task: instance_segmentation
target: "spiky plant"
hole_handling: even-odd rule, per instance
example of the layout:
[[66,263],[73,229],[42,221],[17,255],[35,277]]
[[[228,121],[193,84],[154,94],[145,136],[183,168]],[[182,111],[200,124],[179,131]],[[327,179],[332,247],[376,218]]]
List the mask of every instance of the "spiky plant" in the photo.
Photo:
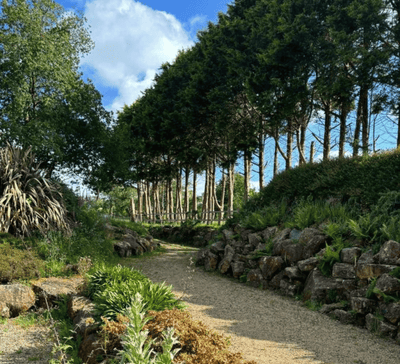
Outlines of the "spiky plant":
[[54,229],[59,230],[69,231],[69,227],[66,216],[66,210],[60,193],[56,185],[50,182],[43,176],[44,171],[40,169],[40,165],[35,161],[35,157],[30,148],[25,150],[8,144],[2,149],[0,149],[0,232],[8,232],[16,236],[30,236],[35,229],[43,232]]

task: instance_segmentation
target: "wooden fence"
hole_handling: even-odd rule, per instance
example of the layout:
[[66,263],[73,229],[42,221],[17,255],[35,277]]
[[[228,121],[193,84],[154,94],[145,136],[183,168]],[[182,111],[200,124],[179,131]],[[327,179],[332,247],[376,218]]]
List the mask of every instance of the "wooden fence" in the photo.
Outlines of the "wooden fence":
[[147,215],[143,213],[139,214],[137,213],[132,216],[132,220],[136,222],[161,223],[159,224],[172,223],[181,223],[191,219],[192,220],[197,220],[202,223],[211,224],[215,222],[219,224],[224,221],[231,217],[233,213],[238,211],[207,211],[203,212],[185,212],[176,212],[167,214],[157,215],[151,214]]

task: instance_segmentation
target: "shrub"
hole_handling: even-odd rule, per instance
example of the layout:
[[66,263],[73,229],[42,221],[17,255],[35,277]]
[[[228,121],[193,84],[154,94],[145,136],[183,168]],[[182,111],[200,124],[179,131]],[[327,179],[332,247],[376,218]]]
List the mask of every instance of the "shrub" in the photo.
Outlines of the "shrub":
[[43,172],[35,161],[35,157],[30,149],[24,150],[8,145],[0,151],[0,231],[7,232],[17,236],[30,236],[35,229],[43,232],[51,230],[69,230],[66,214],[66,210],[56,185],[52,183],[43,177]]
[[44,262],[32,251],[24,251],[14,247],[7,242],[3,242],[0,246],[0,282],[5,283],[14,280],[21,279],[25,280],[40,277],[40,270],[44,270]]

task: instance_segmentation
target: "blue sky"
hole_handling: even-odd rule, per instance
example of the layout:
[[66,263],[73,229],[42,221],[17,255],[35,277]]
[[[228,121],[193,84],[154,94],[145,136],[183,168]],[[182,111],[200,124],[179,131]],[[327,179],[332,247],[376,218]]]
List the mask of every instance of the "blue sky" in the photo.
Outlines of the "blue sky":
[[155,74],[163,62],[173,62],[179,50],[192,46],[196,40],[196,32],[206,27],[209,21],[216,21],[218,12],[226,12],[229,1],[223,0],[216,0],[212,1],[202,0],[171,1],[151,0],[141,2],[133,0],[63,0],[58,2],[67,10],[75,10],[82,11],[87,19],[87,23],[90,27],[92,39],[95,43],[95,47],[89,55],[82,59],[81,68],[85,78],[90,78],[103,96],[103,103],[108,110],[118,111],[126,104],[131,105],[144,89],[150,86]]

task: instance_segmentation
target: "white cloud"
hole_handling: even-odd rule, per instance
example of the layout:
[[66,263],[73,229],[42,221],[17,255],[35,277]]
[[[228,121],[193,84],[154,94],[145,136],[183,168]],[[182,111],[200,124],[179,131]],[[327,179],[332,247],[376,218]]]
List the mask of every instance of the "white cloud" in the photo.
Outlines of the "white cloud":
[[87,65],[93,68],[103,84],[117,88],[119,92],[118,96],[110,107],[114,110],[121,108],[125,104],[130,104],[139,96],[142,91],[150,86],[155,74],[163,62],[173,62],[179,50],[190,47],[193,43],[189,35],[178,20],[172,15],[162,11],[158,11],[133,0],[94,0],[86,4],[85,15],[91,28],[91,36],[95,44],[94,50],[82,60],[83,65]]

